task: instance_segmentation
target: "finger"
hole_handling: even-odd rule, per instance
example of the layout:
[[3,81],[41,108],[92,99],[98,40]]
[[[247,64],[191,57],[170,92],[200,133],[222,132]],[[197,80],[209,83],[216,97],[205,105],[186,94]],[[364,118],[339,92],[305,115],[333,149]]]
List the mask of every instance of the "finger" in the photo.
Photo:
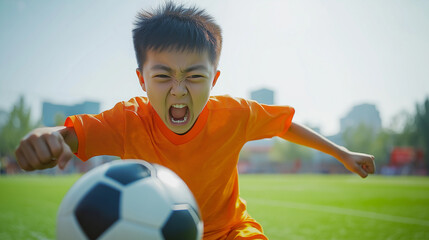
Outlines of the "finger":
[[367,161],[365,165],[367,169],[367,171],[368,173],[373,174],[375,171],[375,165],[374,156],[371,156],[369,160]]
[[57,164],[58,163],[57,160],[51,160],[50,162],[46,163],[43,165],[42,165],[40,169],[45,169],[55,167]]
[[70,160],[67,152],[70,148],[68,146],[65,142],[63,136],[58,132],[54,132],[53,131],[52,136],[54,139],[49,140],[54,144],[51,145],[54,156],[57,158],[57,162],[58,166],[63,171],[68,161]]
[[28,171],[34,170],[31,166],[27,161],[21,149],[22,148],[18,148],[15,153],[16,157],[17,157],[17,161],[19,165],[23,170]]
[[62,147],[62,142],[61,140],[63,139],[62,136],[59,136],[55,134],[51,134],[45,137],[45,138],[52,156],[52,157],[57,158],[60,156],[63,150]]
[[358,165],[355,169],[355,173],[356,173],[362,177],[362,178],[366,178],[368,175],[368,174],[362,167]]
[[38,169],[41,164],[40,163],[38,160],[34,150],[30,144],[26,143],[22,144],[22,151],[23,155],[27,161],[27,162],[33,169]]
[[73,158],[73,154],[69,146],[63,141],[62,148],[63,150],[61,154],[58,159],[58,165],[61,170],[63,170],[68,162]]
[[49,163],[52,159],[52,157],[48,147],[45,139],[43,138],[36,138],[34,139],[30,139],[30,143],[33,149],[34,149],[38,159],[42,164]]

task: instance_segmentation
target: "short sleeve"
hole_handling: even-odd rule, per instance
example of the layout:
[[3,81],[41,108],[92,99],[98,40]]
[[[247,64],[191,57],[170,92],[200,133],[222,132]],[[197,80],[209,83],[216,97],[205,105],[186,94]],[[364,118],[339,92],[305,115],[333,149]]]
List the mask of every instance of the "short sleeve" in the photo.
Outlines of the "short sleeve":
[[248,122],[246,128],[246,140],[249,141],[266,138],[270,138],[276,136],[281,136],[285,134],[291,125],[295,110],[293,107],[289,106],[267,105],[258,103],[258,102],[250,100],[246,100],[249,106],[249,117]]
[[103,155],[107,155],[122,156],[124,151],[124,130],[125,126],[124,106],[122,102],[116,104],[113,108],[96,115],[90,114],[75,115],[67,118],[64,125],[67,127],[73,127],[76,133],[78,140],[78,151],[76,155],[82,160],[85,161],[94,156]]

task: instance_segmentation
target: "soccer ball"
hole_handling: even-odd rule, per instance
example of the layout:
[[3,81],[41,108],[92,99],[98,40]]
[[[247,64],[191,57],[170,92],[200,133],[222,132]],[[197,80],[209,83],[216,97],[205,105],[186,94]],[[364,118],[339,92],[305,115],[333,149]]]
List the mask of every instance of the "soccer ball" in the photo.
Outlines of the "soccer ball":
[[125,160],[121,161],[114,161],[95,168],[84,175],[72,186],[62,201],[57,216],[57,239],[136,239],[159,240],[189,239],[196,240],[201,239],[203,227],[198,206],[191,192],[185,183],[173,172],[167,168],[140,160]]

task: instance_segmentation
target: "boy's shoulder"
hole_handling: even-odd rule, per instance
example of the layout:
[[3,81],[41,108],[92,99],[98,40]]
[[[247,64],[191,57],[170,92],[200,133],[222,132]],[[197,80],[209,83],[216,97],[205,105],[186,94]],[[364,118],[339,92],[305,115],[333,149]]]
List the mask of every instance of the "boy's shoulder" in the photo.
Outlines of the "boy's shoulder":
[[236,97],[232,97],[229,95],[219,95],[217,96],[210,96],[209,100],[207,105],[209,109],[234,109],[238,110],[241,109],[246,110],[244,109],[249,109],[249,100],[247,100],[243,98]]
[[149,101],[147,97],[139,96],[137,96],[132,98],[127,101],[122,101],[117,103],[118,105],[122,105],[124,109],[128,109],[128,110],[141,108],[145,108],[149,106]]
[[147,115],[144,113],[149,113],[150,111],[150,105],[149,101],[147,97],[139,96],[137,96],[132,98],[127,101],[124,101],[118,102],[112,110],[115,112],[119,111],[122,112],[132,112]]

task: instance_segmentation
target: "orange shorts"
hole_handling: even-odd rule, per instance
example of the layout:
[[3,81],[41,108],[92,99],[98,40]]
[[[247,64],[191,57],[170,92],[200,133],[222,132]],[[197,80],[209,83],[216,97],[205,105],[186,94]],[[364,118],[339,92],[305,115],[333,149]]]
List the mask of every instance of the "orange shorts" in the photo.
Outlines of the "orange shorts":
[[269,240],[263,233],[261,225],[254,220],[250,218],[234,226],[228,230],[215,233],[207,234],[209,235],[204,235],[203,240]]

